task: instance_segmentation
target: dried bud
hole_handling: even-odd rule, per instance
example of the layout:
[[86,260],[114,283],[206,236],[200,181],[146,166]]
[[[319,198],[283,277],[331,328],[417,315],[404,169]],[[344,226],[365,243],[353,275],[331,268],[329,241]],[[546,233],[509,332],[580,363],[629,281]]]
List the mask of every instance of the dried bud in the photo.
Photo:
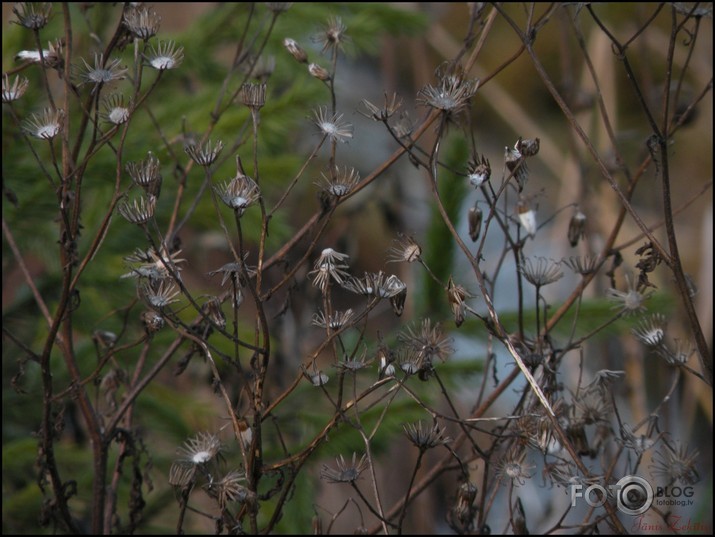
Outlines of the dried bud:
[[571,219],[568,228],[568,239],[571,246],[575,247],[580,239],[584,238],[585,232],[586,215],[578,209]]
[[534,139],[520,139],[517,143],[517,148],[521,154],[525,157],[529,157],[534,156],[539,152],[540,144],[539,137]]
[[455,284],[451,276],[449,277],[447,292],[448,296],[448,301],[454,317],[456,327],[460,327],[464,320],[465,305],[464,300],[469,296],[464,288],[460,285]]
[[23,96],[27,89],[29,84],[28,79],[19,75],[15,77],[14,81],[11,85],[7,74],[4,74],[2,81],[2,103],[8,103],[12,102]]
[[23,50],[18,53],[15,58],[16,61],[28,61],[34,63],[38,63],[42,62],[44,66],[52,68],[61,69],[65,63],[62,54],[63,48],[63,44],[61,40],[57,40],[53,42],[48,43],[49,48],[40,50]]
[[477,188],[490,179],[491,171],[489,162],[482,154],[481,159],[475,159],[470,165],[468,171],[468,178],[471,185],[475,188]]
[[395,375],[395,367],[393,364],[396,358],[394,352],[384,345],[380,344],[377,354],[378,358],[378,378],[381,379],[385,377],[390,377]]
[[290,38],[285,38],[283,42],[284,46],[287,50],[298,62],[303,63],[307,63],[308,59],[307,53],[305,51],[296,41]]
[[253,439],[253,434],[252,430],[249,425],[248,421],[244,417],[238,421],[239,433],[243,444],[245,448],[250,447]]
[[407,291],[406,286],[394,296],[390,297],[390,301],[393,311],[397,316],[401,316],[403,312],[406,299]]
[[118,338],[118,337],[115,333],[108,331],[100,330],[96,330],[93,334],[93,339],[98,346],[104,348],[113,348]]
[[216,297],[214,297],[202,306],[202,313],[206,315],[211,322],[223,330],[226,325],[226,318],[221,308],[221,301]]
[[140,316],[141,321],[144,325],[147,335],[151,336],[165,326],[165,321],[161,315],[156,312],[152,310],[145,310]]
[[475,204],[475,206],[469,209],[468,215],[469,231],[469,235],[473,242],[476,242],[479,236],[482,224],[483,214],[480,208]]
[[324,68],[315,63],[311,63],[308,67],[309,73],[314,77],[318,79],[323,81],[327,81],[331,79],[329,72]]
[[477,495],[477,486],[470,482],[466,482],[459,486],[456,501],[452,511],[463,527],[469,527],[476,511],[475,507],[473,505]]
[[529,531],[526,523],[525,514],[521,500],[517,497],[516,507],[515,505],[513,520],[513,530],[515,535],[529,535]]
[[513,149],[505,146],[505,163],[509,172],[513,174],[517,182],[519,192],[523,192],[522,191],[528,178],[528,169],[526,165],[525,158],[520,149],[522,142],[521,138],[518,139]]
[[523,200],[520,200],[517,206],[517,211],[520,222],[527,234],[532,237],[535,235],[537,228],[535,211],[528,206]]

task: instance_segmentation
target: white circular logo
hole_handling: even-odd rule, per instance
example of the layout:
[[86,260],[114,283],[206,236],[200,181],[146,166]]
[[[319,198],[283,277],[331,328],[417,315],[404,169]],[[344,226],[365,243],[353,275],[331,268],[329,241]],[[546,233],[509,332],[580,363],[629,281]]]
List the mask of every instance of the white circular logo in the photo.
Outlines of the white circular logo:
[[650,484],[643,478],[636,476],[626,476],[619,480],[616,486],[616,499],[618,509],[625,514],[635,516],[643,513],[649,509],[653,501],[654,493]]

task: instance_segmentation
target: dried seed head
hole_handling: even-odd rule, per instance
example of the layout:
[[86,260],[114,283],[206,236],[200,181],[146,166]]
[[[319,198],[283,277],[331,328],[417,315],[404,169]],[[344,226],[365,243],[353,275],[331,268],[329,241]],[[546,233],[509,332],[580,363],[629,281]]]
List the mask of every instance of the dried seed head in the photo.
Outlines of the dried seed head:
[[158,310],[161,310],[167,306],[178,301],[177,295],[181,293],[173,280],[161,280],[159,281],[151,281],[143,283],[139,289],[139,293],[149,306]]
[[663,342],[664,338],[666,324],[666,320],[664,316],[660,314],[654,314],[647,318],[642,319],[632,332],[642,343],[649,347],[657,347]]
[[327,177],[324,173],[321,173],[322,178],[322,182],[315,183],[332,198],[339,199],[344,197],[351,193],[360,181],[360,174],[353,168],[349,168],[345,167],[341,169],[335,165]]
[[156,197],[152,196],[145,198],[144,196],[140,196],[131,202],[127,200],[122,201],[118,207],[120,214],[131,223],[139,225],[143,225],[153,217],[155,208]]
[[13,22],[26,28],[35,31],[39,30],[45,27],[49,20],[52,8],[51,3],[41,2],[19,2],[14,5],[12,11],[19,19]]
[[640,456],[655,444],[654,440],[645,435],[636,435],[630,425],[624,422],[620,427],[620,438],[615,438],[621,445],[627,449],[633,450],[638,456]]
[[251,83],[245,83],[241,86],[240,95],[242,103],[253,110],[258,110],[265,105],[266,95],[266,83],[261,83],[257,84]]
[[128,104],[125,104],[125,99],[123,95],[114,93],[103,99],[103,112],[101,115],[102,119],[114,125],[120,125],[126,123],[130,117],[132,100],[129,100]]
[[337,114],[330,115],[326,107],[321,107],[313,112],[315,119],[314,121],[324,136],[328,137],[332,141],[339,141],[344,143],[353,138],[353,128],[351,124],[342,122],[343,114]]
[[511,451],[496,465],[496,476],[503,482],[510,482],[515,486],[523,486],[526,480],[532,477],[531,471],[535,466],[526,462],[526,451]]
[[320,257],[315,261],[314,268],[308,275],[314,275],[313,284],[320,289],[323,293],[327,292],[331,279],[335,281],[338,285],[343,285],[350,275],[344,270],[349,267],[345,262],[350,256],[336,251],[331,248],[327,248],[322,251]]
[[365,351],[363,350],[362,354],[358,357],[354,355],[350,357],[346,356],[336,364],[336,368],[349,372],[354,373],[368,366],[372,363],[372,359],[368,359]]
[[23,129],[29,134],[40,139],[51,140],[61,132],[64,122],[64,111],[61,109],[52,110],[51,108],[47,108],[39,115],[34,114],[27,120],[23,124]]
[[653,458],[654,462],[650,467],[653,473],[664,479],[668,485],[679,483],[686,485],[693,485],[699,481],[700,477],[696,467],[696,463],[699,456],[698,450],[689,451],[686,445],[678,444],[672,447],[665,443],[662,449],[656,452]]
[[128,69],[120,65],[120,60],[116,58],[111,60],[105,60],[102,53],[94,55],[94,66],[90,65],[82,58],[82,64],[76,68],[76,75],[79,79],[79,84],[89,83],[97,86],[117,80],[125,79]]
[[611,389],[612,383],[625,375],[625,372],[621,370],[612,370],[604,369],[596,372],[594,378],[586,387],[586,391],[595,391],[601,394]]
[[322,44],[321,54],[329,49],[333,49],[336,53],[338,49],[342,49],[349,38],[346,34],[347,28],[343,23],[340,17],[331,17],[321,33],[319,33],[312,37],[313,42]]
[[[399,295],[406,294],[406,285],[395,275],[386,276],[382,271],[375,273],[366,272],[362,278],[358,278],[352,277],[343,283],[343,288],[354,293],[366,296],[371,296],[380,299],[387,298],[391,299]],[[401,301],[404,305],[404,296]]]
[[579,397],[574,397],[573,415],[573,421],[588,425],[602,423],[608,423],[612,412],[612,406],[609,399],[610,395],[608,391],[600,389],[592,389],[583,392]]
[[563,274],[559,269],[559,264],[541,257],[535,258],[526,258],[519,269],[525,279],[538,288],[555,282],[562,278]]
[[[146,278],[150,280],[161,280],[173,277],[169,268],[173,269],[173,274],[178,277],[181,270],[180,264],[186,260],[178,257],[182,250],[173,251],[170,255],[163,246],[159,255],[152,248],[146,252],[137,249],[134,254],[123,258],[131,267],[131,271],[121,276],[122,279],[133,277]],[[134,264],[139,264],[136,266],[132,266]]]
[[465,80],[460,77],[449,76],[442,78],[437,86],[427,85],[418,92],[417,102],[424,105],[444,112],[453,116],[458,114],[464,111],[468,108],[470,100],[478,88],[479,81]]
[[583,276],[591,274],[596,271],[599,265],[599,258],[596,256],[587,255],[582,257],[571,257],[563,262],[568,266],[576,273],[580,274]]
[[219,439],[216,435],[208,433],[200,433],[195,437],[189,439],[177,450],[182,456],[181,461],[196,465],[204,465],[218,455],[222,447]]
[[183,51],[183,47],[176,47],[175,41],[159,41],[156,47],[150,46],[150,52],[146,58],[149,66],[160,71],[169,70],[178,68],[183,61],[184,57]]
[[627,291],[620,291],[611,287],[607,291],[607,297],[616,303],[613,308],[618,309],[625,315],[630,315],[645,311],[644,301],[650,297],[652,293],[641,293],[638,289],[633,287],[629,278],[626,274]]
[[7,74],[4,73],[2,81],[2,103],[10,103],[22,97],[28,88],[29,82],[27,78],[19,75],[16,76],[12,84],[11,85]]
[[668,364],[677,366],[684,365],[696,351],[690,344],[689,342],[679,339],[675,339],[675,345],[672,349],[670,346],[663,344],[659,345],[656,350],[661,357],[663,357]]
[[424,318],[419,327],[409,326],[397,336],[399,340],[422,356],[423,361],[432,362],[433,358],[437,358],[442,362],[446,361],[447,357],[453,353],[452,340],[444,335],[439,324],[432,326],[430,318]]
[[401,99],[399,99],[396,93],[394,93],[389,99],[386,93],[385,96],[385,102],[384,107],[380,108],[365,99],[362,100],[362,104],[366,109],[368,113],[359,112],[364,116],[377,121],[387,121],[400,107],[402,103]]
[[394,240],[395,244],[388,249],[388,262],[406,262],[411,263],[419,260],[422,252],[420,245],[410,236],[398,233],[398,239]]
[[344,311],[336,311],[327,317],[325,315],[322,311],[315,314],[312,319],[312,324],[324,328],[329,328],[332,330],[339,330],[346,326],[348,326],[353,316],[353,309],[348,309]]
[[157,15],[153,8],[144,6],[139,7],[131,6],[125,12],[123,18],[123,22],[127,29],[135,38],[142,39],[146,41],[153,37],[158,32],[161,20],[161,17]]
[[368,461],[366,455],[363,455],[358,461],[355,452],[352,457],[352,462],[346,462],[341,454],[336,460],[336,468],[332,468],[324,464],[320,473],[321,478],[331,483],[353,483],[358,479],[360,475],[368,466]]
[[415,125],[409,116],[408,112],[401,112],[398,120],[393,126],[393,128],[397,137],[402,140],[409,140],[414,130]]
[[216,193],[227,206],[234,210],[239,217],[242,216],[246,209],[258,201],[261,195],[260,189],[256,182],[244,173],[241,161],[240,156],[236,157],[237,172],[236,176],[229,181],[213,187]]
[[160,173],[159,173],[160,161],[150,150],[147,156],[143,161],[137,162],[130,162],[126,164],[125,169],[135,184],[145,189],[154,182],[163,180]]
[[185,145],[184,149],[188,156],[197,164],[206,167],[210,166],[217,158],[223,148],[223,142],[219,140],[213,146],[211,140],[208,140],[203,144],[190,143]]
[[451,442],[451,438],[445,436],[446,427],[440,428],[436,422],[431,428],[424,425],[423,421],[419,421],[413,424],[408,424],[403,427],[405,433],[410,442],[423,451]]
[[216,499],[220,509],[225,509],[229,503],[234,502],[245,504],[251,504],[255,502],[255,494],[241,484],[246,481],[244,473],[233,470],[219,480],[212,481],[204,486],[208,494]]

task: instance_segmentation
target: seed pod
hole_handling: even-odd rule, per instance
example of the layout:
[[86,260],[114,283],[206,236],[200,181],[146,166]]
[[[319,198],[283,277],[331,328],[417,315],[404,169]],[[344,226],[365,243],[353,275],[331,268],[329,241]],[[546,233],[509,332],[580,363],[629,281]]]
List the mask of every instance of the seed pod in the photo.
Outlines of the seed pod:
[[472,241],[476,242],[480,234],[483,216],[481,209],[475,204],[475,206],[469,209],[468,216],[469,230],[469,234]]
[[571,218],[568,229],[568,239],[571,246],[575,247],[580,239],[584,238],[585,234],[585,229],[586,215],[578,209],[577,211]]

